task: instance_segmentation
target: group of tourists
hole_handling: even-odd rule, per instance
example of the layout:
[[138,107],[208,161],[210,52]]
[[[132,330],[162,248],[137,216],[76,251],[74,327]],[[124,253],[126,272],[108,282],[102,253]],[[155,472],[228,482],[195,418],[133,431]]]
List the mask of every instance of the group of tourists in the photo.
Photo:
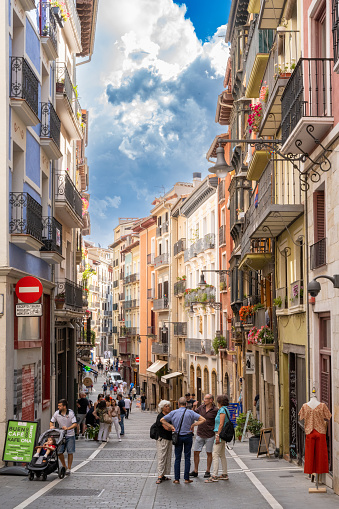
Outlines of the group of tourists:
[[[163,400],[159,403],[157,419],[155,425],[157,444],[158,476],[156,483],[160,484],[169,479],[171,468],[172,447],[174,443],[175,453],[174,476],[173,484],[180,484],[180,467],[182,455],[184,451],[184,481],[187,485],[194,481],[190,478],[198,477],[198,472],[200,453],[205,445],[207,456],[207,468],[204,476],[206,484],[229,479],[227,471],[227,463],[225,451],[226,441],[219,436],[227,423],[231,422],[228,407],[229,401],[226,395],[217,396],[217,405],[215,405],[213,395],[209,394],[205,395],[203,404],[199,405],[188,392],[185,397],[181,397],[178,402],[178,409],[171,411],[171,405],[169,401]],[[194,468],[190,473],[191,453],[195,426],[198,429],[194,445]],[[220,458],[222,469],[222,474],[218,475]]]

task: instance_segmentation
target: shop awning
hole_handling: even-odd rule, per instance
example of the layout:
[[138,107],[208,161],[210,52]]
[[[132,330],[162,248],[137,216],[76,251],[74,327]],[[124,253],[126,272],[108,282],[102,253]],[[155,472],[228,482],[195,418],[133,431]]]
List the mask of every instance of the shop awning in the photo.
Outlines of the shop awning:
[[97,374],[98,374],[98,371],[92,367],[89,363],[86,363],[80,359],[77,359],[78,363],[83,367],[86,367],[90,369],[86,369],[87,372],[91,372]]
[[166,361],[159,360],[154,363],[148,368],[147,367],[147,371],[152,373],[156,373],[166,365],[169,363]]
[[172,372],[174,373],[170,373],[161,377],[161,381],[165,383],[169,380],[175,378],[176,378],[183,375],[183,373],[181,372]]

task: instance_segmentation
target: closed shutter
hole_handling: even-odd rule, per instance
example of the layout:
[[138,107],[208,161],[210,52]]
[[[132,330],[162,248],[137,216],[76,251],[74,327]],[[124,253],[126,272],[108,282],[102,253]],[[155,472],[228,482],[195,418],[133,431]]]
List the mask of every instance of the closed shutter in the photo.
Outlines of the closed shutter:
[[314,193],[314,241],[317,242],[325,238],[326,234],[325,223],[325,196],[324,191],[318,191]]
[[166,281],[163,283],[164,291],[164,297],[168,297],[168,281]]
[[161,299],[162,297],[162,283],[158,283],[158,299]]

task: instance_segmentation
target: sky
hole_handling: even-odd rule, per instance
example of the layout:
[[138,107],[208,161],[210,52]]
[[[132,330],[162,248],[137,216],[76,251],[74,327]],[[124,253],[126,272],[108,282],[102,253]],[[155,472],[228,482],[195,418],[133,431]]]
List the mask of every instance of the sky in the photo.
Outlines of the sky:
[[86,152],[89,166],[91,234],[85,238],[103,247],[113,242],[113,229],[118,223],[119,217],[144,217],[149,215],[154,197],[164,195],[176,181],[192,182],[192,172],[201,172],[205,177],[211,164],[206,160],[206,153],[216,135],[224,132],[224,128],[215,122],[217,96],[223,91],[223,81],[229,50],[224,41],[230,2],[218,0],[188,0],[184,3],[171,0],[100,0],[99,5],[94,52],[91,62],[77,67],[78,96],[82,107],[89,110],[89,142]]

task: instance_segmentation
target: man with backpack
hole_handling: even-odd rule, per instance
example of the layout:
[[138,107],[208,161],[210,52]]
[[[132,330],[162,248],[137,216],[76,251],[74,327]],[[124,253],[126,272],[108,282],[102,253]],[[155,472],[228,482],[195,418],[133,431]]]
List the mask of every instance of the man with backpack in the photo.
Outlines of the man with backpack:
[[198,470],[200,455],[200,453],[205,445],[206,446],[207,460],[207,468],[203,478],[209,478],[211,474],[210,473],[212,462],[212,453],[215,435],[214,433],[215,421],[218,409],[214,403],[214,397],[210,394],[206,394],[204,398],[204,403],[194,411],[205,418],[205,422],[197,427],[197,434],[194,445],[194,469],[189,473],[190,477],[198,477]]

